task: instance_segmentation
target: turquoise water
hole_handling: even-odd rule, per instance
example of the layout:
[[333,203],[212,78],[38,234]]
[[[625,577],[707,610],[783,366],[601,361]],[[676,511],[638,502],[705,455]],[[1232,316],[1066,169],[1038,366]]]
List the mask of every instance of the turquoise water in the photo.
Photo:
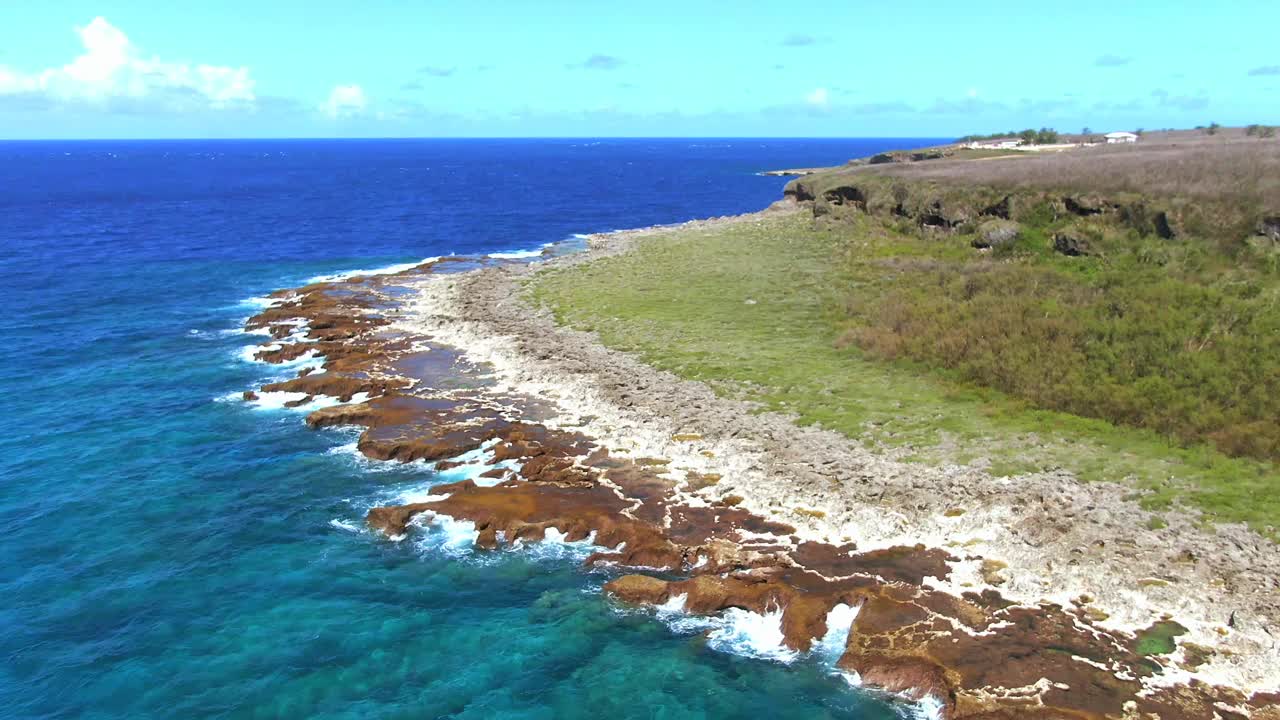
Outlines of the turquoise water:
[[[566,142],[495,141],[484,143],[232,143],[0,144],[0,254],[9,312],[1,316],[4,412],[0,420],[0,655],[0,716],[20,718],[276,717],[477,718],[890,718],[907,711],[850,688],[820,653],[787,664],[754,658],[741,638],[707,639],[701,626],[615,606],[597,591],[609,576],[578,567],[585,548],[555,546],[497,553],[473,553],[462,539],[438,530],[395,544],[361,530],[366,508],[425,491],[434,475],[422,468],[369,464],[342,449],[353,437],[343,430],[308,431],[296,411],[259,409],[224,400],[279,370],[238,360],[237,351],[253,339],[234,330],[253,310],[243,299],[326,272],[411,260],[436,254],[523,249],[583,232],[756,209],[779,195],[781,180],[752,176],[753,169],[836,162],[907,141],[733,141],[701,151],[686,141],[633,141],[599,151]],[[471,197],[460,189],[491,188],[500,180],[508,190]]]

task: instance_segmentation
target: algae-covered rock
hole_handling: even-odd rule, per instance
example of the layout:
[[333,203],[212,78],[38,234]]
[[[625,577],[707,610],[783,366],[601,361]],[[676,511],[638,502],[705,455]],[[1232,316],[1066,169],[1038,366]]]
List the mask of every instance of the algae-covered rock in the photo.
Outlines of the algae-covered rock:
[[620,577],[605,584],[605,591],[614,596],[624,601],[639,604],[660,604],[666,600],[668,583],[657,578],[643,575],[634,574]]

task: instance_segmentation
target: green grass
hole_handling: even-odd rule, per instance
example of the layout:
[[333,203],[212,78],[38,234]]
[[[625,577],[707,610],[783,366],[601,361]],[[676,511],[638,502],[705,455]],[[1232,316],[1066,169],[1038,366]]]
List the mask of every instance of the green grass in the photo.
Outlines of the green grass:
[[709,229],[680,229],[646,240],[632,253],[537,275],[525,289],[535,301],[551,308],[561,323],[596,332],[606,345],[635,353],[648,363],[690,379],[703,380],[722,394],[757,401],[765,408],[795,414],[801,423],[816,423],[877,447],[907,447],[913,460],[926,463],[990,461],[989,470],[1002,475],[1065,468],[1087,481],[1130,482],[1147,508],[1174,510],[1179,502],[1195,506],[1213,520],[1246,522],[1271,536],[1280,519],[1280,475],[1273,463],[1228,457],[1205,445],[1179,445],[1154,432],[1038,408],[1026,401],[967,381],[957,373],[924,361],[870,359],[855,345],[840,347],[839,339],[847,331],[849,298],[878,290],[864,260],[898,263],[959,261],[974,254],[966,246],[937,243],[932,253],[904,253],[904,243],[915,242],[873,220],[818,228],[807,214],[797,213]]

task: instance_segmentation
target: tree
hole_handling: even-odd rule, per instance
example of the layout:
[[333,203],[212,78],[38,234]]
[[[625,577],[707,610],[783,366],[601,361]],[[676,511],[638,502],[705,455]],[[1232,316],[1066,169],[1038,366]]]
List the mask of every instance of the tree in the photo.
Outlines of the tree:
[[1246,136],[1252,137],[1257,135],[1262,131],[1262,126],[1255,124],[1251,124],[1246,127],[1245,132]]
[[1269,126],[1263,126],[1259,132],[1259,137],[1263,139],[1271,138],[1275,136],[1276,132],[1276,128]]
[[1218,131],[1221,127],[1219,123],[1215,122],[1211,122],[1205,129],[1205,132],[1209,135],[1216,135]]
[[1081,129],[1081,135],[1085,136],[1089,136],[1093,132],[1090,127],[1086,126]]

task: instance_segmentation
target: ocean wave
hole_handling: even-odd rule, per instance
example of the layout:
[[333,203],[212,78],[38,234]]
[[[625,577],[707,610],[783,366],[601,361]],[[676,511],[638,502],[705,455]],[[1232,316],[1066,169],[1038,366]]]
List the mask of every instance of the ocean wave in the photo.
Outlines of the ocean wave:
[[549,527],[544,530],[544,538],[540,541],[527,543],[517,539],[505,547],[509,551],[517,551],[535,560],[551,560],[558,561],[567,560],[581,561],[591,554],[604,549],[595,543],[596,534],[593,530],[586,539],[571,542],[567,540],[567,535],[554,527]]
[[239,301],[238,306],[246,306],[264,310],[281,304],[292,299],[292,296],[279,297],[261,296],[253,296]]
[[[245,335],[268,336],[272,333],[269,327],[264,327],[249,329],[242,327],[233,327],[220,330],[219,334],[225,336],[240,336]],[[242,325],[250,319],[246,317],[237,324]]]
[[943,720],[944,714],[944,706],[941,700],[931,695],[908,707],[908,716],[909,720]]
[[[420,472],[429,472],[433,477],[429,484],[441,484],[434,478],[435,474],[432,468],[434,463],[418,460],[405,463],[370,459],[358,450],[358,439],[334,446],[325,451],[325,455],[340,456],[364,472],[379,473],[392,473],[406,470]],[[358,437],[363,431],[358,427],[338,427],[336,428],[327,428],[325,432],[343,432]],[[393,493],[383,497],[381,502],[373,502],[369,507],[381,504],[401,504],[398,494]]]
[[[945,707],[941,700],[929,694],[920,700],[911,700],[906,693],[897,694],[874,691],[878,694],[892,698],[897,698],[902,704],[896,706],[896,713],[904,720],[943,720]],[[866,689],[860,675],[853,671],[838,671],[836,674],[843,678],[849,686],[861,690]]]
[[[243,400],[243,394],[231,393],[221,396],[216,400],[225,401],[238,398],[256,410],[273,411],[283,410],[301,412],[309,412],[319,409],[344,404],[338,397],[319,395],[312,396],[312,400],[298,405],[291,406],[287,404],[303,400],[309,395],[301,392],[272,391],[274,392],[256,392],[257,399]],[[353,395],[349,403],[361,403],[370,399],[367,393],[361,392]]]
[[439,552],[456,557],[473,555],[475,543],[479,535],[474,522],[455,519],[449,516],[428,511],[417,515],[410,524],[425,528],[428,532],[422,532],[415,535],[414,545],[422,552]]
[[308,279],[305,284],[342,282],[352,278],[379,275],[385,275],[401,273],[427,263],[439,261],[443,256],[433,256],[414,262],[395,264],[373,269],[362,269],[315,276]]
[[785,646],[782,628],[782,609],[778,608],[764,613],[758,613],[737,608],[729,608],[722,613],[719,626],[708,635],[708,646],[720,651],[748,657],[785,663],[790,663],[800,655]]
[[685,612],[686,594],[671,596],[665,603],[653,607],[654,615],[673,632],[682,635],[706,633],[708,646],[723,653],[790,664],[801,655],[786,647],[782,630],[782,608],[776,608],[762,614],[737,608],[730,608],[717,615],[698,615]]
[[268,364],[263,361],[256,358],[256,354],[260,352],[278,350],[281,346],[277,343],[270,343],[261,345],[246,345],[236,350],[235,355],[241,362]]
[[851,606],[841,602],[829,610],[826,618],[827,630],[823,637],[816,642],[813,648],[813,652],[832,665],[844,654],[852,626],[862,606]]
[[493,259],[523,259],[542,256],[549,245],[544,245],[537,249],[489,253],[486,257]]
[[353,533],[362,533],[365,528],[350,521],[335,518],[330,520],[329,524],[331,527]]
[[490,478],[482,477],[483,473],[496,469],[513,470],[518,464],[518,460],[510,459],[493,463],[494,449],[499,441],[495,438],[485,443],[480,447],[446,460],[461,465],[437,472],[443,482],[458,482],[471,479],[477,486],[490,487],[505,481],[503,477]]

